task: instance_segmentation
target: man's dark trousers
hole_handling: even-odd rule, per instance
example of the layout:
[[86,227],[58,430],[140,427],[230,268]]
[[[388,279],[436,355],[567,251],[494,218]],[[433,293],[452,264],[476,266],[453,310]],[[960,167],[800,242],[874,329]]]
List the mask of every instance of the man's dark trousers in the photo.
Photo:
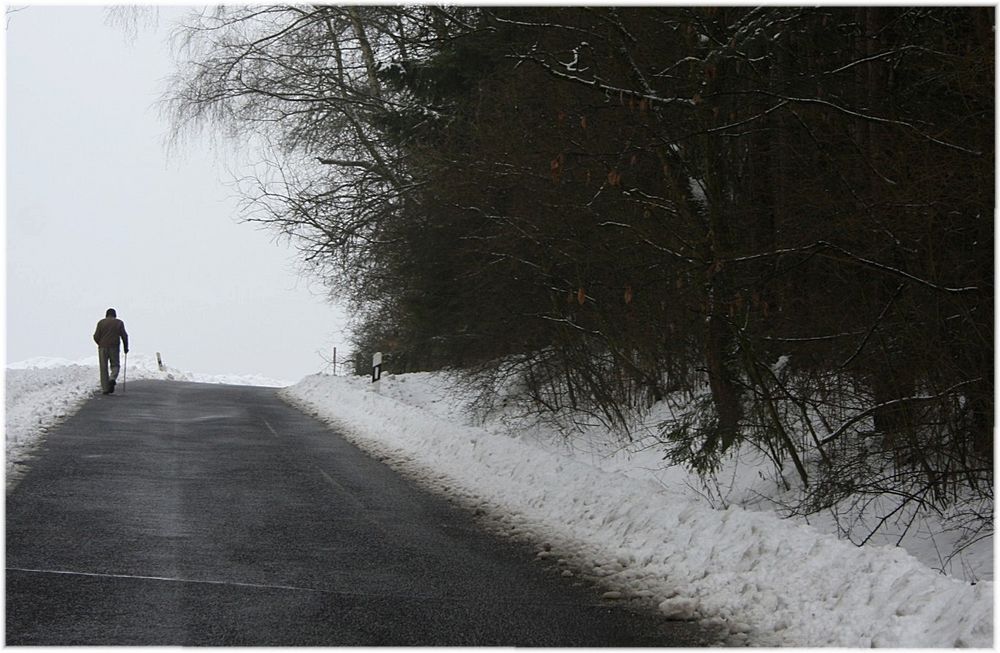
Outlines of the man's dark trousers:
[[102,392],[107,393],[112,392],[111,381],[116,382],[120,369],[120,351],[117,347],[113,348],[98,347],[99,357],[100,379]]

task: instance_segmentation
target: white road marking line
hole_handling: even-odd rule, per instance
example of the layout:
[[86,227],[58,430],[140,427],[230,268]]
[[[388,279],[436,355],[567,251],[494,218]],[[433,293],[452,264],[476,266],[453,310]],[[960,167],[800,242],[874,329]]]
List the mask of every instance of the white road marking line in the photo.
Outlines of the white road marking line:
[[[338,494],[341,499],[346,499],[350,501],[359,509],[363,516],[363,518],[382,532],[385,533],[385,529],[376,519],[371,516],[357,496],[329,474],[317,464],[313,463],[310,466],[317,471],[323,478]],[[262,421],[268,429],[275,437],[280,439],[279,434],[267,420],[263,419]]]
[[[381,599],[413,599],[425,602],[436,602],[450,604],[464,602],[464,597],[449,595],[435,595],[426,593],[368,592],[360,592],[345,590],[333,590],[281,585],[251,583],[235,581],[205,580],[177,578],[154,576],[55,570],[6,567],[4,571],[25,573],[133,580],[141,580],[187,584],[198,584],[292,591],[333,595],[345,597],[377,597]],[[518,600],[517,605],[523,604]],[[516,603],[512,599],[509,603]]]
[[168,582],[244,587],[262,589],[274,589],[318,593],[337,593],[326,590],[294,586],[252,583],[235,581],[208,580],[155,576],[106,573],[43,569],[15,568],[7,567],[6,572],[16,572],[42,574],[78,576],[101,578],[144,580]]
[[[345,487],[334,479],[326,472],[317,465],[312,465],[325,480],[334,488],[342,492],[353,499],[354,497],[349,493]],[[277,432],[267,420],[262,420],[270,432],[276,437],[281,438]]]
[[328,474],[323,470],[317,467],[317,470],[331,486],[344,492],[346,492],[346,488],[336,481]]

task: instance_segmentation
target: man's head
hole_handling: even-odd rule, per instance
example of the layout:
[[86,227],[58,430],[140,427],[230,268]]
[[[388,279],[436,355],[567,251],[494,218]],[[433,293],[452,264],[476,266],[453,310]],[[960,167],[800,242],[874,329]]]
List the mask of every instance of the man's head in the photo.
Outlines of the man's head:
[[113,308],[108,308],[106,312],[106,317],[116,317],[116,310]]

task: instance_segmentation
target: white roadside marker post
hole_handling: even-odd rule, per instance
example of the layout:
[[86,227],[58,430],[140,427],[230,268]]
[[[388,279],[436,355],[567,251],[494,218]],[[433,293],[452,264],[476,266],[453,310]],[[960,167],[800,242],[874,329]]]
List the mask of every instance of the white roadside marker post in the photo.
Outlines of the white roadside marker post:
[[382,352],[377,352],[373,354],[372,365],[372,376],[373,390],[375,393],[379,393],[382,361]]

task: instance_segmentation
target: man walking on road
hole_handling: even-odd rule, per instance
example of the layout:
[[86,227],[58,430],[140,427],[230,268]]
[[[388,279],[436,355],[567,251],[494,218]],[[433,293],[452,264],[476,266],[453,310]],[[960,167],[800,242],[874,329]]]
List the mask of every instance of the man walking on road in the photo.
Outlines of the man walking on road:
[[128,337],[123,320],[117,319],[115,308],[109,308],[106,312],[106,317],[98,322],[93,337],[98,346],[101,388],[103,394],[113,394],[120,368],[120,357],[119,346],[123,343],[125,355],[129,352]]

